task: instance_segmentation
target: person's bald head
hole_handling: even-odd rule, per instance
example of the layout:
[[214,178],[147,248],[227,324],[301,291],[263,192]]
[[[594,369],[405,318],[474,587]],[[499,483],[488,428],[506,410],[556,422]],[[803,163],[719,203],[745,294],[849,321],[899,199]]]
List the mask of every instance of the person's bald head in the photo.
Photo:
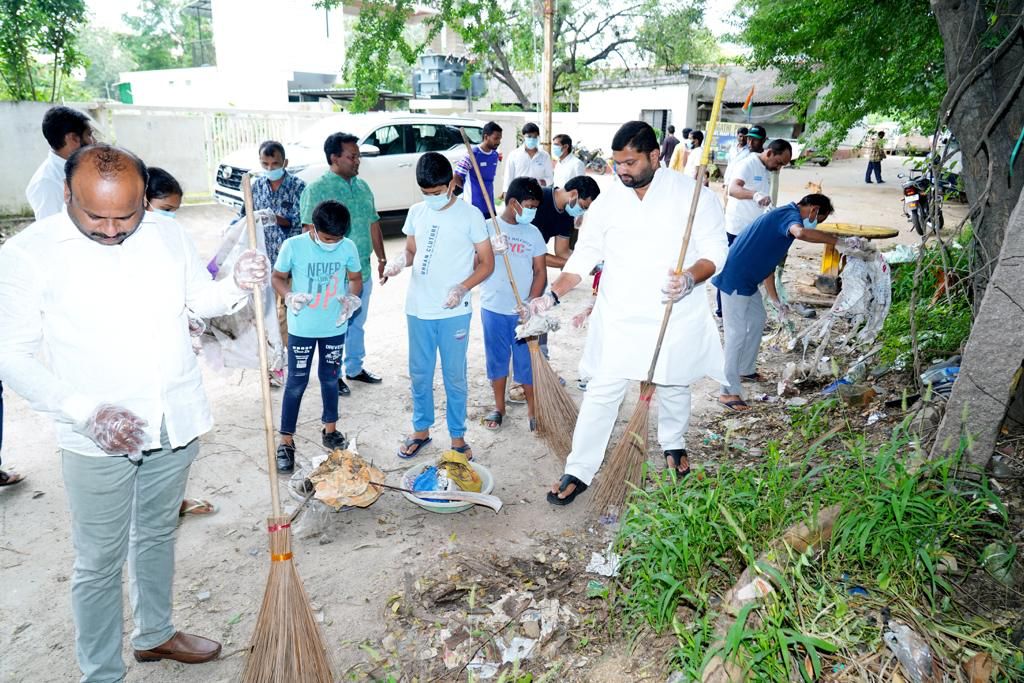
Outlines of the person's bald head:
[[132,234],[142,222],[145,210],[145,196],[148,174],[145,164],[136,156],[127,150],[106,144],[97,144],[80,148],[69,157],[65,166],[65,199],[69,216],[78,229],[89,238],[101,244],[111,246],[120,244]]

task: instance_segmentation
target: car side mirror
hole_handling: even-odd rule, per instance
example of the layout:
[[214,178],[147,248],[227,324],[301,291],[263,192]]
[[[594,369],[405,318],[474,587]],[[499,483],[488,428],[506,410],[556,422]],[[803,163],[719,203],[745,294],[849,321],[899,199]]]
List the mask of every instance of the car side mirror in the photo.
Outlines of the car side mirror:
[[362,144],[359,146],[360,156],[363,157],[375,157],[380,155],[380,150],[377,146],[370,144]]

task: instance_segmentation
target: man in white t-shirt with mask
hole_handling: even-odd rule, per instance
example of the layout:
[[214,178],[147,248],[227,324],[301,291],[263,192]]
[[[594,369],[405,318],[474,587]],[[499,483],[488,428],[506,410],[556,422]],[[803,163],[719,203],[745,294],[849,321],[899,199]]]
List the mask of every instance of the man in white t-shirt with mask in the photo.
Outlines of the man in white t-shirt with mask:
[[550,155],[539,146],[540,128],[534,123],[530,122],[524,125],[522,132],[524,142],[522,146],[510,153],[506,162],[503,196],[508,189],[514,179],[518,177],[531,177],[537,179],[542,187],[549,187],[553,185],[553,165]]

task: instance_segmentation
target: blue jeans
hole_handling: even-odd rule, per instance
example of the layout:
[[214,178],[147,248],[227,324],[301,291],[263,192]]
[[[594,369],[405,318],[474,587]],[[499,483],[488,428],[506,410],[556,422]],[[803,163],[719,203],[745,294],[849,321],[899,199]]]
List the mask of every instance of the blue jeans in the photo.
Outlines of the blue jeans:
[[309,380],[313,353],[318,347],[318,377],[320,384],[323,407],[321,420],[325,424],[338,422],[339,387],[338,383],[341,361],[341,356],[346,336],[344,333],[333,337],[321,338],[307,338],[288,334],[288,374],[282,404],[281,433],[290,435],[295,433],[300,404]]
[[876,182],[882,183],[881,170],[881,161],[869,161],[865,174],[865,183],[871,183],[871,174],[874,173]]
[[370,279],[364,278],[362,290],[360,297],[361,306],[348,322],[347,335],[347,345],[345,351],[344,363],[346,376],[356,376],[363,370],[363,361],[365,357],[365,325],[367,318],[369,301],[373,285],[372,281],[373,273]]
[[468,386],[466,361],[471,314],[437,320],[426,320],[407,315],[408,327],[409,366],[412,389],[413,407],[413,431],[427,431],[435,422],[433,383],[438,353],[440,353],[443,380],[446,396],[446,418],[450,438],[463,438],[466,431],[466,419]]

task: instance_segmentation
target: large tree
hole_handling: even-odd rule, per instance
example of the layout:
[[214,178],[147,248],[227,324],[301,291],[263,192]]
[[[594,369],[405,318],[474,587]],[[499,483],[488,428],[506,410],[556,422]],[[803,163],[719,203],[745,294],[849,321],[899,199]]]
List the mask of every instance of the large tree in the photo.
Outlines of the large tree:
[[61,93],[64,79],[84,61],[77,48],[77,35],[85,20],[86,10],[84,0],[0,0],[0,74],[7,97],[14,100],[44,100],[55,101]]
[[118,36],[108,29],[91,25],[82,35],[80,49],[86,61],[86,73],[83,85],[90,96],[100,98],[114,97],[109,87],[120,80],[120,73],[135,70],[136,64],[123,48]]
[[207,27],[204,45],[205,49],[200,60],[200,52],[192,49],[199,39],[199,25],[203,19],[188,11],[182,11],[187,3],[183,0],[141,0],[136,13],[122,15],[123,22],[131,31],[120,35],[120,42],[127,55],[137,66],[138,70],[153,70],[201,66],[216,63],[212,50],[212,29]]

